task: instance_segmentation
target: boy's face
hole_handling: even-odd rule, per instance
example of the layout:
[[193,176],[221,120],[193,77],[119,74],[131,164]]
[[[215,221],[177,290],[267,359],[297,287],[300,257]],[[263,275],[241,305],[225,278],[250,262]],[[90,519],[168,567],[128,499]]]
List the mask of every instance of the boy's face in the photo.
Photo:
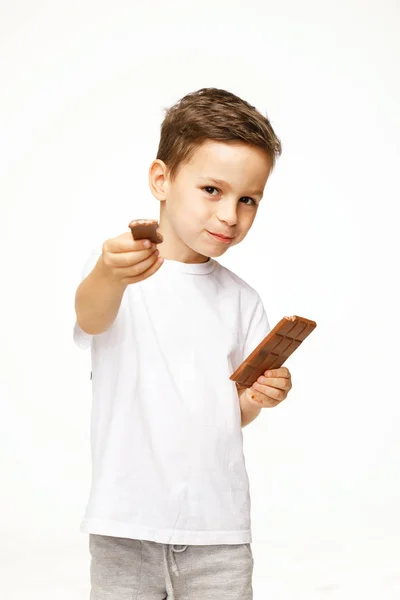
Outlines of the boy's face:
[[[224,254],[228,248],[241,242],[248,232],[255,218],[271,168],[271,159],[262,149],[238,142],[220,142],[208,140],[197,148],[189,163],[182,164],[173,182],[168,176],[166,165],[160,160],[154,160],[150,168],[149,179],[152,192],[157,199],[161,201],[160,216],[160,229],[165,241],[158,245],[161,255],[168,259],[191,263],[205,262],[210,257],[218,257]],[[212,234],[217,234],[230,238],[224,241]]]

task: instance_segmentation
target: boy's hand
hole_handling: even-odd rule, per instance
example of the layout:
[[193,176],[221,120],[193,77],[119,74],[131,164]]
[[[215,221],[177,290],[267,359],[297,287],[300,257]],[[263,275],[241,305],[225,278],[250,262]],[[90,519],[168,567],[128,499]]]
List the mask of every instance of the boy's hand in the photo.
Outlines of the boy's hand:
[[158,257],[159,253],[155,244],[147,240],[134,240],[130,231],[115,238],[109,239],[105,241],[102,247],[101,265],[103,271],[109,279],[124,286],[142,281],[154,274],[161,266],[163,259]]
[[248,388],[245,397],[250,404],[264,408],[276,407],[281,402],[286,399],[288,392],[292,389],[291,375],[289,371],[285,366],[278,369],[265,371],[252,386]]

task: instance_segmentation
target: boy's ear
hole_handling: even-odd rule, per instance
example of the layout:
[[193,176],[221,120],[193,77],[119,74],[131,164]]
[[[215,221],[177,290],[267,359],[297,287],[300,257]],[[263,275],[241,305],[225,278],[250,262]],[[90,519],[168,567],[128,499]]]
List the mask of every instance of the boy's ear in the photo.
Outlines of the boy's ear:
[[151,164],[149,170],[149,183],[150,189],[155,198],[161,201],[166,200],[168,192],[169,182],[167,176],[167,168],[164,162],[159,159],[155,159]]

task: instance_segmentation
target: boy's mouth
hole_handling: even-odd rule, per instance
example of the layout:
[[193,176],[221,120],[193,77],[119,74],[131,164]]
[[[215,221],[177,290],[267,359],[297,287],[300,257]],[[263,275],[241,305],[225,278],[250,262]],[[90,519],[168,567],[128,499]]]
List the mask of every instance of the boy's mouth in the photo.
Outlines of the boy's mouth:
[[210,232],[207,230],[208,233],[216,240],[226,244],[231,242],[233,238],[224,236],[219,234]]

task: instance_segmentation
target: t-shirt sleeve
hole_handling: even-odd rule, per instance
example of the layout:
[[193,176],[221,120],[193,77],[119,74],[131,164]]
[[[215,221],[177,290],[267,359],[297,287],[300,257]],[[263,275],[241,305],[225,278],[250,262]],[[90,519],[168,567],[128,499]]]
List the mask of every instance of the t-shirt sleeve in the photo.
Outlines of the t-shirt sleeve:
[[266,336],[271,330],[266,312],[262,300],[257,293],[257,300],[254,308],[252,312],[244,341],[243,348],[242,361],[246,359]]
[[[86,349],[90,348],[93,337],[93,335],[85,332],[80,326],[76,318],[73,330],[73,341],[78,347],[82,349]],[[92,251],[83,268],[81,274],[81,281],[86,278],[93,269],[97,262],[102,252],[101,248]]]

